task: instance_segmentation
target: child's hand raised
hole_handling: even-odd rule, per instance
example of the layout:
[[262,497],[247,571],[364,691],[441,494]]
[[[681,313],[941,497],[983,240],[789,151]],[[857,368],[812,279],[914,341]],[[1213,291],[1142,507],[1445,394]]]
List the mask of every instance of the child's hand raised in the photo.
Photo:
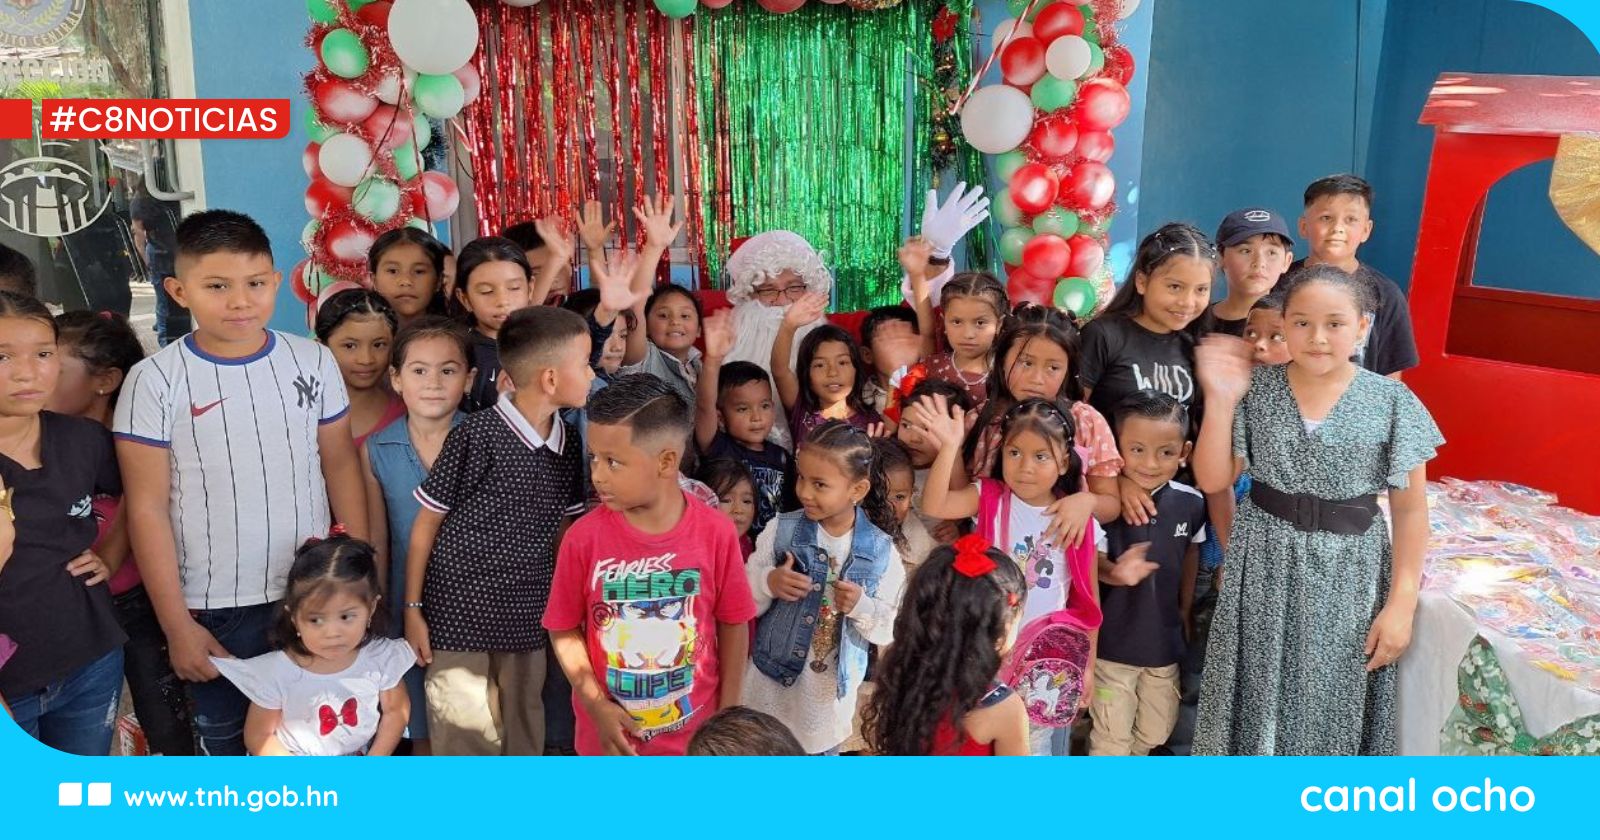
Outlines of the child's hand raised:
[[791,328],[795,329],[818,320],[825,314],[829,301],[827,296],[816,292],[807,292],[791,305],[784,315],[783,324]]
[[767,581],[769,589],[777,599],[788,601],[799,601],[810,592],[812,582],[809,576],[794,570],[795,558],[793,554],[785,552],[785,561],[776,567],[769,573]]
[[1158,564],[1148,560],[1148,551],[1151,544],[1146,542],[1132,546],[1119,556],[1103,580],[1108,583],[1119,586],[1135,586],[1160,568]]
[[919,280],[925,280],[933,250],[931,244],[920,236],[914,236],[907,239],[897,252],[900,263],[908,278],[915,283]]
[[593,723],[605,755],[636,756],[637,752],[630,737],[636,738],[640,731],[639,724],[629,712],[607,697],[590,703],[586,703],[586,708]]
[[598,200],[592,199],[584,203],[577,228],[580,239],[587,250],[593,254],[602,250],[608,243],[617,226],[615,221],[608,223],[604,222],[603,207]]
[[549,255],[547,266],[559,266],[570,262],[576,250],[576,240],[568,231],[564,222],[556,217],[548,217],[534,221],[535,229],[543,240]]
[[869,423],[865,431],[868,437],[873,438],[888,438],[894,436],[894,430],[893,426],[886,422]]
[[1195,369],[1207,401],[1222,404],[1235,405],[1242,400],[1250,386],[1253,354],[1252,346],[1243,339],[1234,336],[1214,333],[1204,336],[1195,349]]
[[702,320],[702,329],[705,345],[704,357],[707,364],[712,360],[722,361],[731,351],[735,342],[735,337],[730,310],[725,309],[707,316]]
[[642,297],[642,293],[632,289],[632,276],[638,262],[638,255],[630,249],[620,249],[607,255],[604,266],[591,265],[591,285],[600,292],[599,306],[617,313],[627,311]]
[[968,426],[965,411],[958,406],[951,406],[945,396],[935,393],[912,404],[905,410],[903,420],[930,437],[938,444],[941,450],[959,449],[963,444]]
[[833,582],[833,605],[836,611],[843,615],[849,615],[858,603],[864,591],[861,586],[841,578]]
[[656,198],[646,198],[640,208],[636,208],[632,211],[646,233],[646,248],[667,249],[676,240],[683,227],[682,219],[675,224],[672,220],[675,202],[669,195]]

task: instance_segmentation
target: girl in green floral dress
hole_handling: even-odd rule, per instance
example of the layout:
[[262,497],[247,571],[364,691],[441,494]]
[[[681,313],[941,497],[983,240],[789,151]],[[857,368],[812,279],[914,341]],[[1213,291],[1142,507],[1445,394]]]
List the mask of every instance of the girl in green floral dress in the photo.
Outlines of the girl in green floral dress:
[[[1366,371],[1350,361],[1375,309],[1374,292],[1364,281],[1329,266],[1315,266],[1294,275],[1285,291],[1285,331],[1291,362],[1252,370],[1250,346],[1238,338],[1210,335],[1196,350],[1196,369],[1208,407],[1193,459],[1197,483],[1206,493],[1228,493],[1241,467],[1252,472],[1252,491],[1240,504],[1224,560],[1227,575],[1218,600],[1202,681],[1194,754],[1393,754],[1396,750],[1396,662],[1409,645],[1429,530],[1424,466],[1444,441],[1427,410],[1403,383]],[[1379,492],[1387,492],[1393,522],[1393,540],[1375,504]]]

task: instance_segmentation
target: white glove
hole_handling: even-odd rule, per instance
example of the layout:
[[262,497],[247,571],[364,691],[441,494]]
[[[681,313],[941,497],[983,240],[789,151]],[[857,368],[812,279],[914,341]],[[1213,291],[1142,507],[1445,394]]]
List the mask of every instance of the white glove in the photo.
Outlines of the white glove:
[[920,235],[932,246],[932,254],[935,258],[946,259],[950,257],[954,247],[966,234],[988,218],[989,199],[984,196],[982,185],[974,187],[970,193],[966,192],[967,184],[963,181],[956,186],[943,206],[939,206],[936,190],[928,190],[920,231]]

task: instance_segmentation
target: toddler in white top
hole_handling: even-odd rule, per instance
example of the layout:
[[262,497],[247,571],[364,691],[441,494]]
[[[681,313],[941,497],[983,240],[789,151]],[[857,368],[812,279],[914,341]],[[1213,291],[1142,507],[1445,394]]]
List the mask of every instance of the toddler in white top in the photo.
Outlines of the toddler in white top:
[[386,638],[381,625],[388,611],[378,609],[379,591],[375,551],[367,543],[348,537],[338,527],[328,540],[310,540],[298,551],[288,576],[287,594],[272,632],[276,651],[246,660],[211,657],[212,664],[251,701],[244,732],[245,743],[251,755],[389,755],[397,747],[408,720],[410,701],[401,679],[416,660],[405,640]]

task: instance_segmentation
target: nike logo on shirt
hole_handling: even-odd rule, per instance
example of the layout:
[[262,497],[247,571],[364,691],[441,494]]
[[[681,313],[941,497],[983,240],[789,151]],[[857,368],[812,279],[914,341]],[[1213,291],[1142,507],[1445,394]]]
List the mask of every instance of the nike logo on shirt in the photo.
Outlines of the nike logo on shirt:
[[197,419],[222,403],[223,399],[218,400],[203,406],[191,405],[191,416]]

